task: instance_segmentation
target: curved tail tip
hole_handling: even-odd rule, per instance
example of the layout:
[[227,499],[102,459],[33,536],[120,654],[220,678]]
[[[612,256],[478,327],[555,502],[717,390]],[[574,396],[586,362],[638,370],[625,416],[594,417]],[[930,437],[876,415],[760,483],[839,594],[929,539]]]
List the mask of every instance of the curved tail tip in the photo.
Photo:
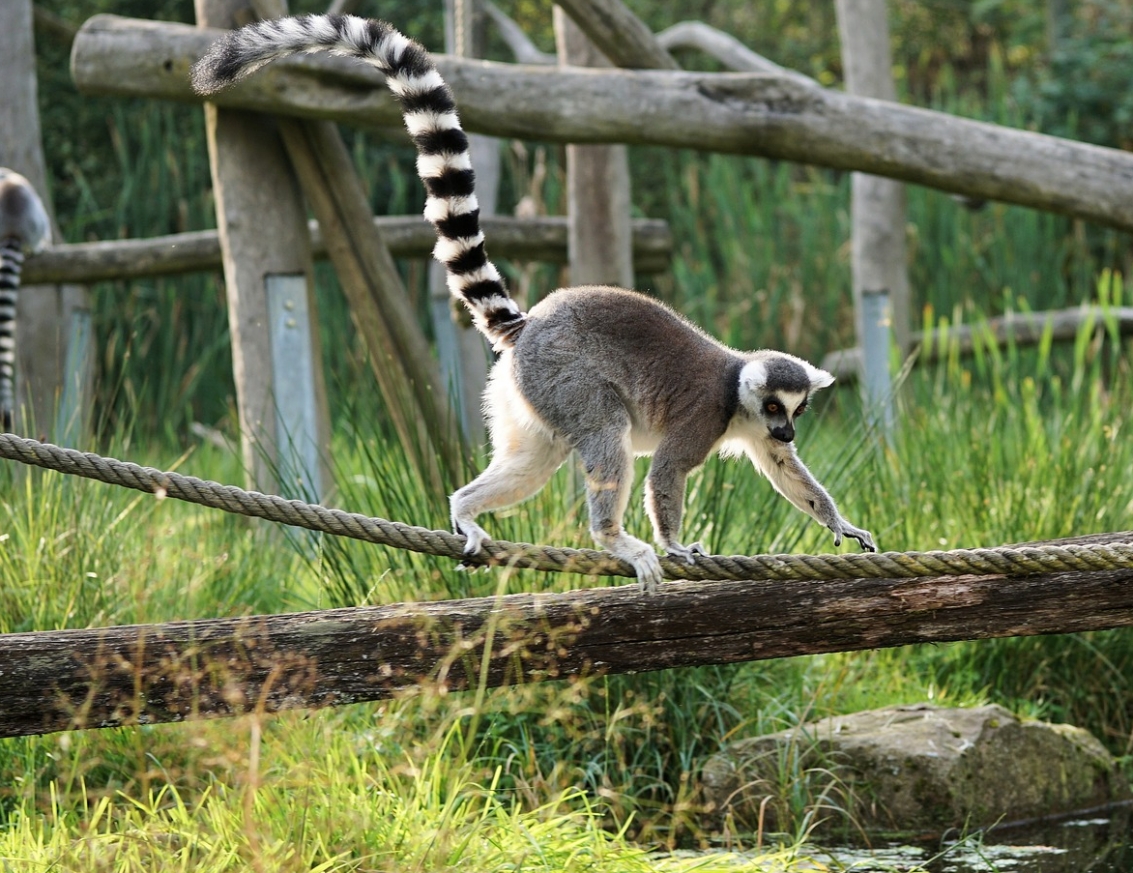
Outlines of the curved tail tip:
[[246,73],[233,50],[233,34],[230,33],[215,40],[206,52],[190,68],[189,80],[192,88],[197,95],[210,96],[224,90]]

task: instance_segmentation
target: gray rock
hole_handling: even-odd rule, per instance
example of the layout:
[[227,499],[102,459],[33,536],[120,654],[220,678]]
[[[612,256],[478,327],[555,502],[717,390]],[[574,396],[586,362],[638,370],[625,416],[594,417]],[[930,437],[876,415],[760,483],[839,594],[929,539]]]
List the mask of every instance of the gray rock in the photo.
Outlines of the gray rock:
[[1105,748],[1087,731],[1072,726],[1020,720],[999,705],[955,710],[925,705],[884,709],[829,718],[795,729],[740,741],[708,760],[701,773],[702,787],[718,826],[734,832],[797,831],[816,824],[819,832],[899,833],[932,836],[953,828],[975,828],[1090,809],[1130,798],[1130,786]]

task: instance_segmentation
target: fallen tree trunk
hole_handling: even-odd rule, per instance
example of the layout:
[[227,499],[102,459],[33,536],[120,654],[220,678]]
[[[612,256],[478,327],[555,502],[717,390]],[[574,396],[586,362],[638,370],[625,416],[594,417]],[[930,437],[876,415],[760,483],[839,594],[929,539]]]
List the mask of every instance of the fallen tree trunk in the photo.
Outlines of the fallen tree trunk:
[[[529,67],[436,56],[438,66],[455,91],[466,128],[474,132],[558,142],[623,142],[756,155],[887,176],[979,199],[999,200],[1070,215],[1133,231],[1133,154],[824,89],[792,75],[700,73]],[[218,34],[183,25],[98,15],[85,23],[74,43],[71,73],[82,92],[196,101],[188,82],[188,67]],[[399,111],[373,69],[340,58],[302,57],[271,65],[214,100],[220,105],[370,125],[399,126]]]
[[[116,240],[52,246],[26,260],[23,271],[26,284],[75,283],[79,284],[180,274],[221,268],[221,249],[217,230],[206,230],[142,239]],[[502,260],[534,261],[558,264],[567,263],[567,221],[565,215],[522,219],[493,216],[481,219],[492,255]],[[419,216],[382,216],[373,218],[394,257],[431,258],[436,232]],[[640,218],[632,223],[634,269],[640,273],[659,273],[668,268],[673,243],[666,221]],[[327,245],[316,222],[310,222],[312,253],[316,258],[327,258]]]
[[[1085,631],[1133,625],[1133,569],[1086,572],[1052,572],[1027,576],[972,575],[935,578],[664,584],[659,595],[643,596],[636,585],[552,593],[163,624],[0,635],[0,737],[344,704],[384,698],[413,685],[453,690],[595,674],[612,674],[924,643]],[[1057,540],[1061,544],[1130,542],[1133,532]]]

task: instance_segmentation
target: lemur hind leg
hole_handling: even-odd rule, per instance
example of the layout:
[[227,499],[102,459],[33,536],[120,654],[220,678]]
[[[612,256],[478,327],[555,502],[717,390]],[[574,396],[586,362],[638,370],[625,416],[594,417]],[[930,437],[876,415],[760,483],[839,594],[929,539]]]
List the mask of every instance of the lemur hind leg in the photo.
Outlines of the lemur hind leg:
[[521,502],[537,493],[568,456],[569,446],[563,441],[538,432],[498,422],[493,431],[493,456],[489,465],[480,476],[454,493],[450,499],[451,517],[454,531],[467,537],[464,554],[475,555],[491,537],[474,520],[479,514]]

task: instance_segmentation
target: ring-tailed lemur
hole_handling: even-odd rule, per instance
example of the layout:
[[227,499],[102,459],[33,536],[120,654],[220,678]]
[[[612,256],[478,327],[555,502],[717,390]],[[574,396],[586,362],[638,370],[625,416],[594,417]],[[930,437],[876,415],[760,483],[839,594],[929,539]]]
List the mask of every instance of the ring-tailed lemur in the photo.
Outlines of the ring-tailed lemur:
[[453,95],[424,49],[384,22],[353,17],[317,15],[253,23],[218,40],[192,69],[193,85],[202,96],[214,93],[272,60],[300,52],[327,51],[360,59],[380,69],[402,108],[405,122],[418,150],[417,169],[427,191],[425,215],[439,236],[434,255],[447,267],[449,290],[466,304],[477,326],[500,354],[484,396],[493,456],[485,472],[450,497],[454,530],[466,536],[465,554],[476,554],[490,537],[475,521],[478,514],[522,501],[537,492],[574,449],[585,467],[591,530],[598,543],[633,566],[644,590],[654,592],[663,575],[654,549],[625,531],[622,523],[632,485],[634,455],[653,455],[646,486],[646,504],[658,545],[670,555],[691,562],[702,548],[678,542],[686,477],[714,451],[747,455],[784,497],[831,529],[837,546],[846,536],[875,551],[872,534],[849,523],[797,456],[793,443],[795,419],[804,411],[812,393],[833,383],[833,376],[792,355],[773,351],[738,352],[722,345],[658,301],[625,289],[593,286],[559,289],[524,314],[509,295],[495,266],[486,257],[466,138],[458,119]]
[[50,223],[45,209],[38,195],[25,177],[9,169],[0,167],[0,423],[5,431],[11,430],[14,424],[15,389],[14,378],[16,359],[16,310],[21,274],[25,251],[37,252],[50,243]]

